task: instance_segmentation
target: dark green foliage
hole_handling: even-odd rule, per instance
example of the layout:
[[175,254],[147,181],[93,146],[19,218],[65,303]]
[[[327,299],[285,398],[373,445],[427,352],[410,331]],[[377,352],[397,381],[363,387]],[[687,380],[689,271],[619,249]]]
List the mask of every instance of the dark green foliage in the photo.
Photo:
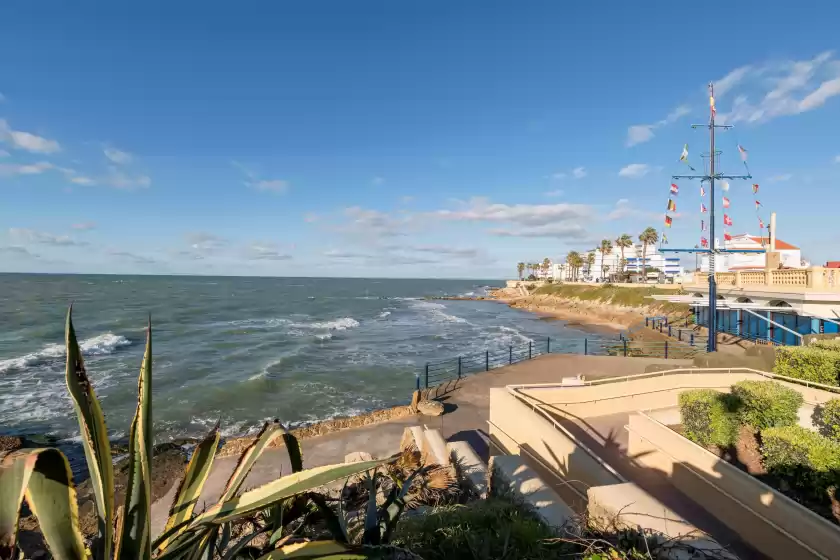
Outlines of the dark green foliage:
[[751,426],[757,430],[761,430],[771,427],[787,426],[796,424],[798,420],[798,411],[803,402],[803,397],[799,392],[773,381],[742,381],[732,386],[732,394],[740,401],[739,414],[742,423]]
[[816,340],[812,342],[809,346],[811,347],[820,348],[832,351],[840,351],[840,338],[836,338],[832,339],[826,339]]
[[779,375],[834,386],[838,386],[838,373],[840,373],[840,352],[813,345],[800,347],[790,346],[784,346],[776,348],[776,357],[773,372]]
[[791,486],[802,492],[808,497],[825,500],[827,489],[838,484],[840,472],[840,444],[812,431],[797,425],[764,429],[761,433],[762,445],[762,454],[765,466],[770,474],[784,480]]
[[815,410],[815,420],[821,434],[826,437],[835,441],[840,442],[840,399],[831,399]]
[[702,446],[715,445],[721,447],[728,447],[735,444],[737,440],[739,426],[737,410],[739,402],[737,398],[732,395],[709,389],[699,389],[684,392],[679,394],[679,408],[684,431],[687,438]]
[[394,535],[392,543],[409,549],[426,560],[459,560],[467,558],[508,558],[541,560],[567,558],[574,549],[571,545],[547,542],[555,536],[548,527],[525,508],[502,498],[491,498],[464,506],[450,506],[438,508],[427,515],[411,518],[404,518]]

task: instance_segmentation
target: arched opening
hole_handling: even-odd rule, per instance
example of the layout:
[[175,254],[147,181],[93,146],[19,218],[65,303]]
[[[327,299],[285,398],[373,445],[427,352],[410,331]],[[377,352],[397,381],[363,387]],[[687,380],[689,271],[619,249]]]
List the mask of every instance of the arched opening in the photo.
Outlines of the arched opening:
[[736,302],[741,303],[753,303],[753,302],[750,298],[746,297],[741,297],[737,298]]
[[779,307],[790,308],[792,307],[789,303],[782,300],[771,300],[768,305],[774,307]]

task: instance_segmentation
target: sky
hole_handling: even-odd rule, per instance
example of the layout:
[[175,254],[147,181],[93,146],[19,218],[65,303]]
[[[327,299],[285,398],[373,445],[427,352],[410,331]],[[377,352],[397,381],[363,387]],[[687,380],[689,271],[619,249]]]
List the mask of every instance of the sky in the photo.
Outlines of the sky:
[[[758,221],[777,211],[777,237],[802,248],[803,256],[816,263],[840,259],[840,229],[833,227],[840,198],[840,47],[836,32],[840,4],[824,1],[816,11],[792,11],[785,3],[705,2],[701,5],[658,2],[329,1],[301,2],[5,2],[0,10],[0,272],[401,277],[505,278],[515,275],[516,263],[558,259],[624,233],[636,237],[648,225],[662,231],[672,175],[690,172],[678,157],[687,143],[690,164],[701,172],[709,131],[689,127],[709,120],[708,82],[716,83],[717,122],[735,126],[716,135],[724,172],[745,173],[736,145],[746,147],[753,181],[730,181],[729,233],[760,233]],[[701,238],[699,182],[680,179],[673,226],[665,231],[671,248],[695,246]],[[751,183],[760,184],[758,216]],[[718,237],[723,228],[722,211],[717,214]]]

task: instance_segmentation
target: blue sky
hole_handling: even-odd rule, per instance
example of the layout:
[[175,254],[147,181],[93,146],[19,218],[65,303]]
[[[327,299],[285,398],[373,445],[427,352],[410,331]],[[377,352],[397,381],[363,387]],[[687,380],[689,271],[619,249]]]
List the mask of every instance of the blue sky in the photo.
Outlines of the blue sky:
[[[708,121],[707,82],[716,81],[718,118],[737,127],[717,138],[726,171],[742,172],[735,145],[745,145],[766,218],[778,212],[778,237],[799,246],[813,262],[840,258],[835,220],[840,172],[840,52],[835,29],[840,7],[826,1],[815,14],[792,26],[789,6],[754,2],[685,4],[610,2],[432,2],[371,1],[214,3],[180,2],[42,4],[14,2],[3,5],[0,26],[0,271],[495,278],[511,275],[518,260],[534,261],[592,247],[597,240],[662,226],[671,174],[687,171],[677,160],[686,142],[696,168],[708,142],[704,131],[691,131],[689,124]],[[668,233],[672,248],[699,242],[699,184],[682,181],[674,226]],[[750,184],[731,182],[731,233],[759,233]]]

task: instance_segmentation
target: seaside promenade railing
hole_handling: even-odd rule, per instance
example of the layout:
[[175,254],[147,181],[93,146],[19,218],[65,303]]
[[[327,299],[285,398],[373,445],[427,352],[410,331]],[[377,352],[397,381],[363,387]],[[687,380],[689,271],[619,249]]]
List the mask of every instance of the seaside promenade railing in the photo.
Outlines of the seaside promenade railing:
[[542,341],[531,341],[501,349],[470,353],[451,358],[428,362],[416,374],[416,389],[429,388],[451,380],[461,379],[472,374],[483,372],[529,360],[545,354],[576,354],[596,356],[643,357],[671,359],[687,359],[705,351],[705,346],[671,341],[637,341],[624,338],[606,338],[590,337],[575,339],[553,339],[549,337]]

